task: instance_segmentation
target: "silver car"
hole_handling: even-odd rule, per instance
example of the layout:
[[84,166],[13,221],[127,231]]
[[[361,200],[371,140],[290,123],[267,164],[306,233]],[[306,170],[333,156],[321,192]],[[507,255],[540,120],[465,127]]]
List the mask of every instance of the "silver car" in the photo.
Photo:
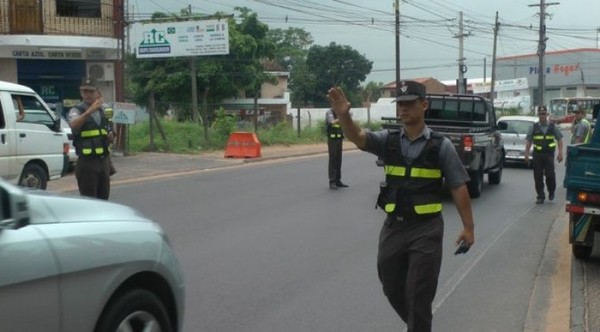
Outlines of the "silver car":
[[43,331],[47,332],[72,331],[177,331],[182,329],[184,305],[184,283],[180,266],[164,233],[157,224],[128,207],[114,203],[88,198],[61,196],[42,191],[31,191],[13,186],[0,179],[0,331]]
[[[531,116],[501,116],[497,122],[504,141],[505,155],[505,162],[514,162],[524,164],[524,159],[526,143],[526,136],[529,130],[538,119],[537,117]],[[531,157],[532,149],[531,147],[529,152]]]

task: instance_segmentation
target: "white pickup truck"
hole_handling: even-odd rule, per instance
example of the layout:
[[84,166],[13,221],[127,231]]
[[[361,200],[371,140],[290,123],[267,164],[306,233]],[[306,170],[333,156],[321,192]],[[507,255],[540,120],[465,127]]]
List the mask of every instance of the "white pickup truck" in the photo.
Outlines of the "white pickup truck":
[[24,186],[45,189],[49,180],[59,179],[67,169],[69,145],[67,135],[61,130],[60,119],[34,91],[26,86],[0,81],[0,176],[6,180]]

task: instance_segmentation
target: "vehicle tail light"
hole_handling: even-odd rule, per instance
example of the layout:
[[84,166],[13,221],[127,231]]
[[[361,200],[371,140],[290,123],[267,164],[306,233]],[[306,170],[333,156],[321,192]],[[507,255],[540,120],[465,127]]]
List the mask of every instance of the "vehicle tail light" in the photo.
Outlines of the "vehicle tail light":
[[584,212],[584,207],[582,206],[570,204],[567,204],[566,207],[566,212],[575,213],[576,213],[580,214]]
[[473,136],[469,135],[465,135],[464,137],[463,135],[463,143],[462,141],[463,146],[463,150],[467,152],[471,152],[473,147]]
[[584,192],[579,192],[577,195],[577,200],[582,203],[595,204],[600,204],[600,194]]
[[63,154],[67,155],[69,154],[69,150],[70,148],[69,143],[63,143]]

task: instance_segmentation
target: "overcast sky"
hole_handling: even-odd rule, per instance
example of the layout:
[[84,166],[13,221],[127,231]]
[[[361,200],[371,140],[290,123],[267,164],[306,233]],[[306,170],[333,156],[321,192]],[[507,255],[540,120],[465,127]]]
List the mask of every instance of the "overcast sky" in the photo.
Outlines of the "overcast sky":
[[[498,12],[500,25],[497,46],[497,57],[537,53],[538,40],[540,0],[411,0],[400,2],[400,24],[401,78],[433,77],[441,81],[457,79],[458,73],[459,41],[459,12],[463,11],[464,56],[467,69],[466,78],[481,78],[485,75],[490,77],[493,51],[493,31],[496,12]],[[131,19],[148,18],[153,11],[178,13],[190,4],[193,12],[211,14],[218,11],[233,13],[236,6],[247,7],[257,13],[260,20],[272,28],[300,27],[311,33],[315,44],[327,45],[331,42],[352,47],[374,63],[372,72],[366,80],[387,83],[395,80],[395,27],[394,0],[373,0],[369,1],[349,0],[187,0],[129,0]],[[597,48],[600,25],[600,0],[566,0],[558,1],[546,0],[548,51],[578,48]]]

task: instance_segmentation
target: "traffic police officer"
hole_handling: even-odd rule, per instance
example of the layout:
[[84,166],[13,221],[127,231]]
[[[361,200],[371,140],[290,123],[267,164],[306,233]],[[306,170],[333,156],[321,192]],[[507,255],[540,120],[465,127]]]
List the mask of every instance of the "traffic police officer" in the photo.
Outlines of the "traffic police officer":
[[92,79],[86,79],[80,86],[81,103],[70,109],[69,114],[69,121],[74,137],[74,144],[78,158],[75,169],[75,173],[80,194],[84,196],[88,196],[108,200],[110,192],[110,179],[109,142],[114,134],[110,130],[107,118],[102,107],[104,102],[97,85]]
[[432,131],[425,125],[424,118],[428,105],[424,85],[413,81],[401,82],[400,93],[396,98],[397,114],[403,125],[402,130],[367,132],[354,123],[349,113],[350,105],[341,88],[331,88],[328,93],[332,108],[337,115],[345,136],[360,149],[377,155],[385,164],[386,181],[381,190],[377,203],[387,214],[380,236],[377,267],[384,293],[395,310],[407,325],[409,331],[431,331],[432,303],[436,292],[442,257],[443,230],[442,205],[440,194],[443,179],[449,188],[463,224],[463,228],[455,244],[463,243],[468,249],[474,242],[474,226],[470,200],[466,184],[469,178],[451,142],[446,138]]
[[329,185],[330,189],[336,190],[339,188],[349,187],[341,181],[341,167],[342,163],[343,141],[344,136],[336,115],[331,109],[326,112],[326,123],[328,147],[328,154],[329,158],[328,163],[328,169]]
[[548,194],[548,198],[551,202],[555,197],[556,183],[554,160],[554,156],[557,145],[558,149],[557,161],[560,163],[563,159],[563,151],[562,134],[555,124],[548,121],[548,112],[546,106],[538,106],[538,121],[529,130],[526,136],[526,145],[524,159],[527,164],[529,161],[529,150],[533,144],[533,168],[535,188],[537,196],[536,199],[536,204],[543,204],[545,199],[544,182],[545,175]]

